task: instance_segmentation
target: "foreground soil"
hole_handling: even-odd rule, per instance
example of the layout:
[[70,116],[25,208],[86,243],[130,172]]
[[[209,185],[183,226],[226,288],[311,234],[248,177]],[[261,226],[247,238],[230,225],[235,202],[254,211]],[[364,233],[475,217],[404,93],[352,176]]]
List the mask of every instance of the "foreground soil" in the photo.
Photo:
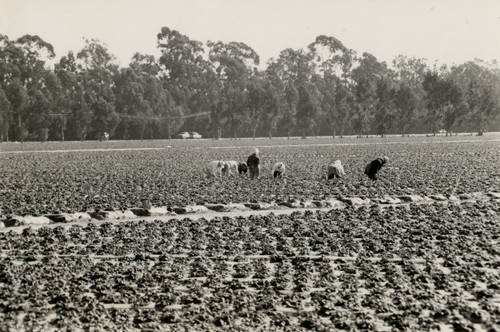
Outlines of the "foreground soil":
[[236,331],[367,330],[412,330],[419,331],[456,330],[465,331],[498,329],[500,321],[500,261],[498,200],[381,207],[377,205],[345,208],[341,210],[296,212],[289,215],[270,215],[224,218],[142,221],[49,227],[0,234],[1,327],[14,330],[56,330],[69,326],[74,329],[197,331],[218,330]]

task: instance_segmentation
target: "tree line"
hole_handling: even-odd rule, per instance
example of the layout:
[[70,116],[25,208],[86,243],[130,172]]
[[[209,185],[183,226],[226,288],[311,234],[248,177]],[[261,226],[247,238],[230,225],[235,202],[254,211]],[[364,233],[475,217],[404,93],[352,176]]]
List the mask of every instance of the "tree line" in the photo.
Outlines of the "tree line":
[[54,46],[35,35],[26,35],[14,41],[0,34],[0,141],[49,140],[75,140],[100,139],[105,131],[114,139],[172,138],[181,130],[197,131],[208,137],[301,136],[331,135],[335,138],[346,134],[367,135],[407,134],[427,132],[434,133],[444,129],[448,135],[458,131],[476,132],[479,136],[488,130],[498,130],[498,116],[500,112],[500,71],[496,64],[476,59],[459,65],[429,67],[424,59],[397,55],[390,66],[368,53],[358,54],[336,38],[322,35],[305,48],[282,50],[278,57],[269,60],[265,70],[259,69],[259,55],[249,46],[240,42],[201,42],[163,26],[157,37],[157,46],[161,53],[159,57],[136,53],[127,67],[120,68],[106,46],[97,40],[86,40],[85,46],[75,54],[72,50],[55,62]]

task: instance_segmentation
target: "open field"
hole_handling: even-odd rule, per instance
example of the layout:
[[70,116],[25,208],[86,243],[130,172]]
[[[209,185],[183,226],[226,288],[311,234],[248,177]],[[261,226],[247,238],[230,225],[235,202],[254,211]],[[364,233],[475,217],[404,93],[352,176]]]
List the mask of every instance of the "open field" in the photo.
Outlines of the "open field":
[[[478,137],[461,136],[432,138],[423,137],[374,139],[337,139],[332,146],[332,139],[322,138],[303,140],[232,140],[216,141],[210,140],[192,141],[182,140],[143,142],[90,142],[3,144],[0,156],[2,164],[1,206],[4,215],[32,215],[65,212],[81,212],[99,209],[122,209],[147,206],[179,206],[192,204],[261,201],[267,202],[288,199],[311,199],[343,195],[373,197],[404,194],[437,195],[455,195],[462,193],[500,191],[500,145],[499,136],[490,136],[480,141]],[[260,148],[263,177],[258,183],[236,177],[220,181],[206,180],[202,172],[203,166],[211,160],[232,160],[245,161],[256,145]],[[320,179],[324,174],[324,166],[336,159],[341,159],[346,171],[346,178],[333,185],[324,186]],[[363,174],[365,164],[380,155],[389,155],[390,163],[384,168],[380,181],[372,183]],[[270,174],[272,166],[278,161],[286,162],[288,174],[286,183],[273,181]],[[59,152],[36,152],[16,153],[12,151],[17,146],[26,151],[39,150]],[[64,151],[75,148],[79,151]]]
[[[370,199],[372,203],[318,211],[302,211],[284,215],[268,214],[217,216],[196,219],[163,217],[132,221],[65,224],[0,231],[0,326],[2,330],[59,330],[68,326],[78,329],[194,331],[220,330],[233,331],[328,331],[343,330],[484,331],[500,329],[500,168],[500,136],[423,137],[372,139],[332,139],[282,140],[111,142],[2,144],[0,200],[3,215],[28,215],[141,207],[145,205],[175,207],[204,203],[287,202],[355,197]],[[237,177],[212,180],[204,179],[200,168],[210,160],[244,160],[258,145],[263,163],[263,178],[257,181]],[[324,186],[320,180],[323,165],[340,158],[346,170],[346,178]],[[364,164],[382,154],[391,158],[377,182],[368,181],[363,174]],[[403,195],[417,195],[433,198],[422,202],[378,204],[382,200]],[[276,161],[287,163],[287,181],[273,181],[270,171]]]

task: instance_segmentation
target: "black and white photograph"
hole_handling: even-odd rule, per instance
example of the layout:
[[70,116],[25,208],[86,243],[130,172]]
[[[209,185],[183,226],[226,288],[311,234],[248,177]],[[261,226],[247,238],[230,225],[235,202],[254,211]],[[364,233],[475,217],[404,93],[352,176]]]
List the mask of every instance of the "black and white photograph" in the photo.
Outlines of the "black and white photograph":
[[0,0],[0,331],[172,331],[176,332],[233,331],[239,332],[362,331],[500,332],[500,0]]

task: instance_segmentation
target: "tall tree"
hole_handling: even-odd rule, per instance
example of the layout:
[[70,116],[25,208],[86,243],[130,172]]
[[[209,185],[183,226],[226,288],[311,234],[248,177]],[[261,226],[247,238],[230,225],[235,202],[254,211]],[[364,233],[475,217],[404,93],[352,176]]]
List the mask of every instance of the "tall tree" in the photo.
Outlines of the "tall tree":
[[396,123],[403,136],[409,132],[422,111],[424,107],[424,102],[425,92],[422,85],[425,75],[428,70],[428,67],[424,59],[409,57],[402,55],[397,55],[393,61],[393,66],[394,74],[393,79],[396,84],[395,101],[394,99],[397,120]]
[[212,110],[212,118],[216,138],[220,138],[224,126],[231,130],[234,138],[237,138],[238,132],[245,121],[245,117],[248,94],[247,86],[251,76],[256,72],[259,61],[259,57],[253,49],[244,43],[234,42],[227,43],[207,41],[207,44],[210,49],[209,55],[209,59],[220,82],[220,87],[219,100]]
[[114,77],[115,81],[115,87],[114,91],[115,97],[115,109],[120,119],[120,123],[117,127],[116,132],[117,136],[127,139],[134,138],[139,138],[143,140],[147,125],[151,127],[153,115],[152,109],[144,98],[144,83],[140,74],[138,74],[130,67],[121,69],[119,74]]
[[419,107],[421,100],[416,91],[409,86],[406,82],[401,82],[397,87],[395,92],[394,99],[394,105],[396,113],[397,121],[396,121],[403,138],[407,134],[409,130],[415,119],[415,116]]
[[444,77],[435,71],[426,73],[423,83],[423,87],[426,92],[427,117],[426,122],[431,125],[431,131],[434,136],[438,129],[443,126],[447,133],[451,133],[463,109],[462,98],[462,94],[458,86],[450,78]]
[[0,87],[0,142],[9,140],[9,125],[11,121],[12,113],[12,108],[10,103],[6,95],[4,90]]
[[15,79],[21,80],[21,71],[20,66],[22,66],[24,62],[24,57],[22,49],[13,41],[10,41],[8,37],[0,34],[0,84],[3,88],[5,90],[8,85]]
[[143,98],[147,103],[153,115],[152,130],[154,127],[161,137],[166,137],[170,139],[183,124],[183,115],[187,109],[183,106],[176,103],[172,95],[162,80],[160,76],[162,72],[160,65],[153,56],[148,55],[134,54],[133,61],[130,65],[137,73],[140,73],[144,90]]
[[363,53],[362,57],[357,58],[357,66],[353,69],[352,74],[354,89],[353,89],[357,104],[354,114],[353,126],[359,137],[364,135],[368,135],[369,125],[376,109],[377,93],[377,82],[386,74],[387,68],[384,62],[380,62],[372,55],[368,53]]
[[463,98],[464,106],[459,118],[459,124],[465,122],[468,124],[470,130],[474,130],[481,136],[487,128],[489,123],[496,119],[500,113],[500,71],[496,65],[483,62],[479,60],[467,62],[461,65],[452,67],[448,77],[459,86]]
[[295,81],[286,80],[284,87],[284,99],[283,103],[281,120],[280,124],[286,129],[286,135],[289,140],[292,133],[296,126],[297,115],[297,108],[299,100],[299,93],[295,85]]
[[394,112],[394,108],[395,90],[393,86],[393,80],[388,76],[385,75],[378,78],[376,85],[376,95],[377,97],[375,105],[374,125],[376,130],[376,133],[382,137],[384,137],[392,127],[395,121],[396,117]]
[[25,35],[12,42],[5,37],[1,37],[1,52],[2,63],[1,68],[6,71],[2,74],[2,83],[7,93],[7,97],[11,99],[11,103],[14,107],[16,114],[17,125],[15,130],[17,139],[22,141],[32,133],[34,138],[40,138],[45,139],[47,136],[50,119],[48,114],[52,105],[51,91],[48,87],[47,78],[51,79],[51,73],[45,66],[45,61],[52,59],[55,56],[52,45],[46,42],[38,36],[34,35]]
[[[311,108],[305,107],[308,103],[304,102],[308,99],[316,105],[318,101],[309,98],[316,98],[317,94],[313,94],[313,90],[309,85],[312,81],[313,75],[315,75],[315,64],[311,61],[313,56],[311,52],[306,52],[302,49],[297,50],[289,49],[285,49],[280,54],[277,60],[271,60],[269,64],[272,68],[273,72],[276,73],[282,82],[282,89],[281,93],[283,97],[281,122],[279,123],[285,128],[288,139],[293,129],[299,124],[299,129],[303,132],[308,130],[313,122],[297,123],[297,115],[300,111],[304,117],[310,111],[317,108]],[[299,90],[302,90],[302,105],[306,108],[298,109],[300,95]]]
[[104,132],[108,132],[112,136],[116,127],[119,122],[119,118],[115,112],[115,97],[113,91],[114,84],[113,77],[118,71],[118,67],[115,63],[115,58],[108,50],[105,45],[100,43],[98,40],[93,39],[91,40],[86,40],[86,44],[82,50],[77,54],[77,58],[81,63],[83,79],[85,107],[90,107],[92,118],[91,125],[93,132],[95,138],[101,139]]
[[316,38],[315,42],[309,45],[309,49],[313,56],[313,60],[316,64],[319,74],[322,78],[321,83],[319,87],[322,98],[321,104],[322,116],[329,125],[333,139],[335,137],[336,131],[339,130],[343,133],[345,125],[346,113],[350,107],[347,106],[350,84],[351,86],[351,72],[355,57],[355,52],[347,48],[337,38],[321,35]]
[[15,119],[13,123],[12,122],[13,131],[15,134],[15,139],[23,142],[27,135],[24,124],[25,109],[28,102],[28,94],[25,88],[18,78],[15,78],[7,87],[7,97],[9,101],[13,111],[13,115]]
[[348,119],[350,115],[350,110],[354,108],[355,101],[355,97],[351,90],[343,84],[337,84],[335,91],[334,98],[334,107],[335,111],[332,115],[331,111],[330,113],[332,117],[330,121],[331,125],[338,130],[341,138],[343,138],[344,133],[348,125]]
[[482,85],[476,81],[471,81],[468,89],[466,92],[467,107],[469,111],[469,117],[472,127],[477,133],[481,137],[488,128],[488,123],[498,117],[500,113],[500,107],[498,89],[500,86],[497,82],[496,87],[492,84],[490,85]]
[[269,87],[267,90],[269,99],[268,100],[268,105],[267,110],[264,114],[263,126],[268,138],[272,138],[273,134],[276,130],[279,122],[283,115],[283,105],[285,100],[284,91],[285,91],[283,83],[279,75],[279,72],[275,62],[271,60],[265,72],[265,75],[269,83]]
[[441,87],[443,92],[443,96],[442,96],[444,104],[443,107],[444,115],[444,119],[443,124],[446,131],[446,135],[451,135],[454,130],[456,125],[464,118],[465,112],[465,106],[463,102],[463,97],[462,92],[458,86],[451,80],[447,79],[442,83]]
[[[88,135],[92,130],[93,110],[91,106],[92,99],[89,93],[87,83],[87,76],[80,60],[70,51],[67,55],[62,57],[59,62],[55,65],[55,72],[61,84],[61,90],[59,102],[59,115],[56,119],[60,132],[60,139],[64,140],[66,136],[70,139],[78,139],[82,141],[86,139]],[[65,133],[67,129],[67,136]]]
[[[68,125],[68,120],[78,109],[80,106],[78,101],[84,98],[77,95],[83,93],[83,90],[80,84],[80,75],[77,69],[76,58],[71,50],[66,56],[61,57],[58,63],[55,64],[54,71],[57,81],[58,86],[56,99],[57,109],[53,124],[59,133],[59,140],[64,141],[66,136],[65,135]],[[74,125],[75,133],[79,131],[80,126]],[[77,134],[69,138],[80,138]],[[71,121],[69,125],[71,126]]]
[[315,63],[319,71],[324,78],[329,76],[338,78],[343,85],[347,87],[350,83],[351,79],[351,73],[356,57],[355,51],[344,46],[341,41],[334,37],[321,35],[316,38],[315,42],[311,43],[308,47],[313,56],[312,59]]
[[253,76],[248,85],[248,94],[247,117],[245,122],[249,124],[251,129],[252,138],[255,139],[257,129],[262,122],[267,123],[267,133],[269,137],[272,137],[272,131],[276,123],[275,118],[278,112],[279,104],[279,97],[275,88],[270,80],[266,77],[264,73],[260,73],[260,74]]
[[305,139],[308,133],[313,127],[316,123],[317,114],[319,113],[320,105],[319,106],[320,101],[319,92],[317,89],[315,84],[311,83],[304,83],[299,86],[298,93],[299,96],[297,106],[297,121],[302,132],[302,138]]
[[40,140],[43,142],[48,139],[48,133],[51,120],[50,112],[53,107],[50,93],[38,89],[34,89],[29,92],[29,103],[26,110],[29,115],[26,128],[30,134],[30,139],[35,140]]
[[177,115],[177,120],[171,123],[171,129],[176,130],[183,121],[181,115],[185,116],[186,125],[192,126],[199,126],[204,127],[207,122],[205,117],[199,114],[205,114],[210,111],[211,105],[215,104],[218,97],[219,85],[218,79],[212,69],[209,61],[204,58],[204,52],[203,43],[199,41],[191,39],[177,31],[164,26],[157,35],[157,46],[161,53],[159,60],[161,71],[159,75],[162,79],[164,83],[164,87],[169,93],[172,99],[170,103],[172,106],[171,110]]
[[249,80],[247,87],[248,93],[247,103],[246,107],[248,111],[244,120],[251,128],[252,138],[255,139],[255,134],[263,116],[265,94],[264,79],[260,76],[255,76]]

